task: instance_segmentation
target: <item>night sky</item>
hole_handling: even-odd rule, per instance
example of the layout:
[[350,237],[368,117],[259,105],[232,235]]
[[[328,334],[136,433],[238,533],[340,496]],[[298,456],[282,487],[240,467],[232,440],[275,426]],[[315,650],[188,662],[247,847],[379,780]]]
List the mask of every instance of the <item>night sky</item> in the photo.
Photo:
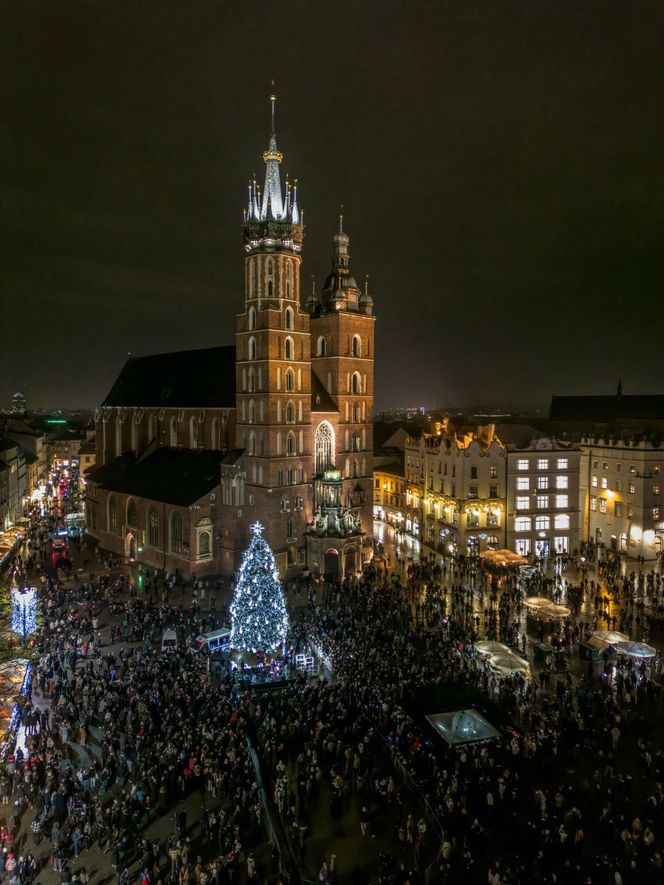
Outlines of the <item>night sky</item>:
[[546,404],[552,393],[612,393],[620,377],[626,393],[662,392],[661,343],[664,264],[664,15],[662,3],[525,2],[272,2],[16,1],[3,4],[0,148],[2,341],[0,352],[0,405],[20,388],[31,406],[93,407],[105,396],[127,355],[233,343],[234,315],[242,308],[242,214],[249,175],[263,179],[271,77],[276,80],[278,144],[286,156],[281,170],[297,178],[306,227],[302,293],[327,275],[339,204],[343,203],[353,271],[359,282],[368,272],[377,315],[377,408],[409,404]]

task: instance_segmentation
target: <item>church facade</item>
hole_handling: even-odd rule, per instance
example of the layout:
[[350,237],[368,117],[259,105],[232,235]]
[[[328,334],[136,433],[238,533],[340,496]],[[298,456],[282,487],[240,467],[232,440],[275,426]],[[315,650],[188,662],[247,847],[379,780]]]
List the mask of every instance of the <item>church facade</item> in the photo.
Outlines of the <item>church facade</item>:
[[341,218],[334,238],[332,268],[321,291],[302,300],[300,277],[304,231],[296,186],[280,180],[281,153],[277,147],[272,97],[272,131],[263,157],[266,167],[264,188],[251,181],[244,217],[244,294],[236,320],[235,347],[218,347],[129,359],[96,414],[96,465],[86,476],[86,516],[88,529],[102,548],[148,567],[192,575],[233,575],[249,542],[249,525],[261,521],[283,577],[289,581],[309,572],[337,579],[359,571],[372,554],[372,514],[374,347],[375,310],[366,286],[362,292],[349,268],[349,240]]

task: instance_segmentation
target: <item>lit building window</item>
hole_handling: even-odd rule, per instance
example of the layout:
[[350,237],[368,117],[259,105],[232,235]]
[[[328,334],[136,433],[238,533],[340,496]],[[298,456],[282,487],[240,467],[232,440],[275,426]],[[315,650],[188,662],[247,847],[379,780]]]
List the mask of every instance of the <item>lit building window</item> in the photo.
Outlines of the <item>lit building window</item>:
[[599,511],[602,513],[607,513],[607,504],[606,499],[600,497],[599,502]]
[[629,470],[630,474],[636,474],[636,469],[635,465],[631,464]]
[[530,484],[529,477],[517,477],[516,482],[516,486],[517,490],[522,490],[526,491],[530,489]]
[[568,459],[566,458],[561,458],[557,459],[557,469],[560,470],[567,470],[568,468]]
[[490,478],[493,479],[497,478],[497,467],[495,466],[491,466],[490,469]]
[[636,486],[634,483],[630,483],[629,486],[629,493],[633,495],[634,494],[636,493]]
[[591,476],[591,486],[595,488],[598,487],[598,479],[596,475]]
[[516,510],[529,510],[529,497],[516,497]]
[[549,499],[547,495],[538,495],[536,501],[537,499],[537,509],[547,509],[549,505]]
[[548,470],[549,466],[549,460],[547,459],[538,459],[537,465],[537,469],[540,470]]
[[519,459],[517,462],[517,470],[523,471],[527,471],[528,469],[528,460],[526,459]]
[[525,532],[531,530],[531,521],[530,517],[517,517],[515,520],[515,531],[520,532]]
[[591,496],[590,501],[590,507],[591,511],[597,511],[597,497],[595,496]]
[[561,514],[554,517],[554,528],[558,530],[563,529],[570,529],[570,516]]
[[547,489],[549,484],[548,476],[537,476],[537,489]]
[[538,531],[549,530],[550,526],[550,518],[547,516],[537,516],[535,520],[535,529]]
[[607,489],[608,487],[608,478],[603,476],[601,479],[601,488],[603,489]]
[[556,508],[568,508],[568,495],[556,495],[555,500]]
[[615,502],[614,509],[615,516],[619,518],[623,516],[623,504],[620,502]]
[[652,508],[652,516],[653,520],[658,521],[660,518],[660,508],[661,507],[657,506]]
[[659,496],[660,494],[660,487],[657,483],[657,485],[653,485],[652,490],[653,497],[654,496]]
[[568,476],[561,475],[556,477],[556,489],[568,489]]

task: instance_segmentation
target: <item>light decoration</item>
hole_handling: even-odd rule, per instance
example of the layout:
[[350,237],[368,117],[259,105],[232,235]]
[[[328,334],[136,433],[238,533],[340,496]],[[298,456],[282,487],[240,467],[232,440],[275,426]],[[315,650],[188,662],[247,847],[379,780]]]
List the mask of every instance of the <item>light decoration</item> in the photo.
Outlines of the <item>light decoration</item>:
[[37,609],[37,590],[33,587],[23,587],[21,588],[14,586],[11,591],[11,630],[21,636],[24,640],[37,629],[36,617]]
[[283,646],[289,626],[288,616],[282,588],[272,550],[262,536],[263,526],[257,522],[251,526],[251,542],[245,553],[240,568],[231,606],[231,630],[230,641],[232,649],[254,653],[270,653]]

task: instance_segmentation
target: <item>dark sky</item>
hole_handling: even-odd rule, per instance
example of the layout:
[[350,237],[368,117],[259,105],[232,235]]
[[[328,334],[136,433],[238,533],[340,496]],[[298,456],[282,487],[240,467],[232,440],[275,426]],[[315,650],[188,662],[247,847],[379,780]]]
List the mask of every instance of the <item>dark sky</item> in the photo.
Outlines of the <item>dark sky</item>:
[[234,316],[242,304],[241,214],[249,175],[263,176],[271,77],[276,80],[278,141],[286,156],[281,169],[298,178],[307,229],[302,291],[327,274],[339,203],[351,238],[351,266],[359,281],[368,271],[377,314],[377,406],[418,403],[546,403],[551,393],[611,393],[622,376],[625,392],[662,392],[661,345],[664,260],[664,13],[662,3],[507,0],[440,2],[361,0],[354,2],[238,2],[15,0],[3,4],[0,172],[2,337],[0,347],[0,404],[21,388],[32,406],[93,406],[105,396],[128,351],[136,354],[232,343]]

